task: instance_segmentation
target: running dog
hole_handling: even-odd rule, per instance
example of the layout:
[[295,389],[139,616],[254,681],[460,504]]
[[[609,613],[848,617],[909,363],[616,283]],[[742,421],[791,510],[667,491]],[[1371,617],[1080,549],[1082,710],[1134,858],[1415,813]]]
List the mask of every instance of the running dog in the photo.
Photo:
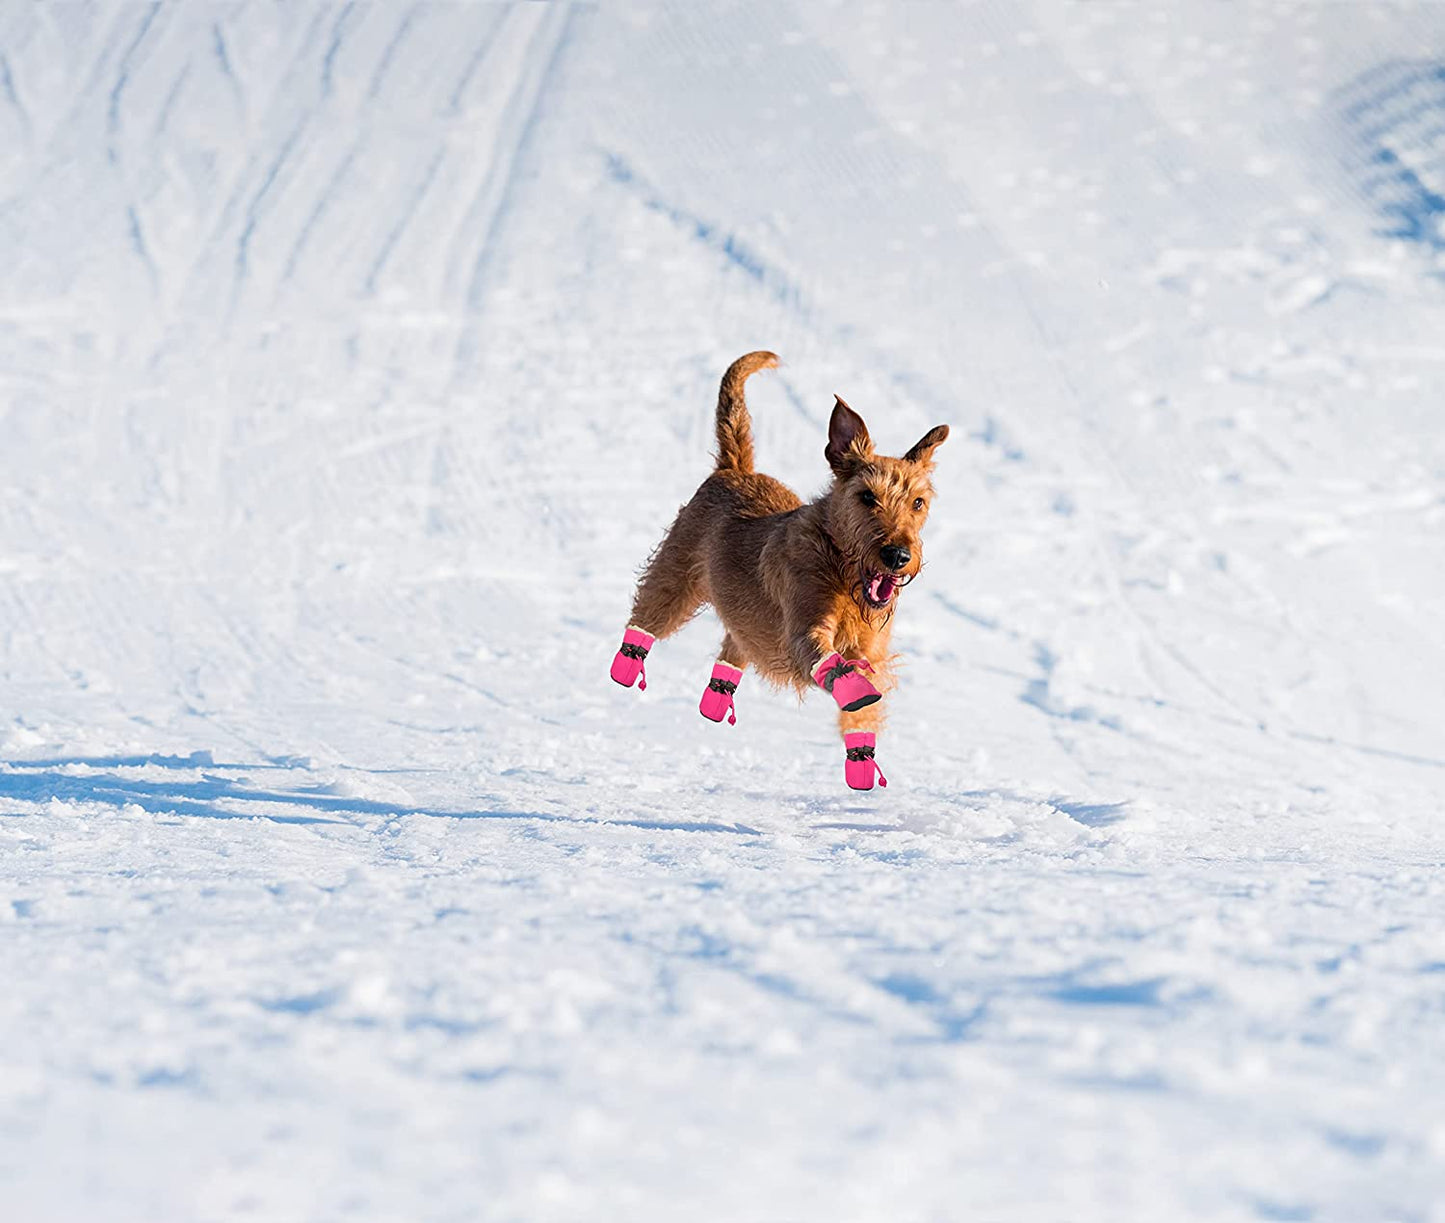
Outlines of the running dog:
[[826,493],[806,504],[784,484],[755,470],[751,421],[743,393],[748,376],[779,363],[774,353],[758,350],[735,360],[722,379],[718,398],[716,467],[676,518],[645,566],[610,677],[623,686],[646,688],[644,663],[655,641],[673,635],[707,603],[717,611],[726,632],[699,710],[705,718],[736,723],[733,699],[744,669],[752,665],[766,680],[805,691],[816,684],[836,700],[846,752],[845,780],[852,789],[867,790],[886,781],[874,758],[881,697],[895,685],[889,649],[892,617],[901,590],[922,567],[921,533],[932,502],[932,454],[950,433],[947,425],[932,427],[901,459],[876,454],[865,421],[836,395],[824,453],[834,478]]

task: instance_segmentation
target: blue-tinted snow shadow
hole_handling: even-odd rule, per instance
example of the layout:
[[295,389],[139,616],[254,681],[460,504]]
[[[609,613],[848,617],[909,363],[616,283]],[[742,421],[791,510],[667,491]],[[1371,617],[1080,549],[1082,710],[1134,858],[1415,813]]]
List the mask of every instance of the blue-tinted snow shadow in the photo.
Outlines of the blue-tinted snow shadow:
[[815,822],[812,826],[815,830],[855,831],[860,832],[892,832],[907,831],[906,826],[898,822],[890,823],[879,823],[836,821]]
[[1376,233],[1383,238],[1415,244],[1436,253],[1445,249],[1445,64],[1432,60],[1389,60],[1362,73],[1334,94],[1335,112],[1347,139],[1347,171],[1386,224]]
[[263,1009],[273,1013],[299,1015],[307,1015],[322,1011],[330,1007],[345,995],[345,991],[337,986],[308,993],[284,996],[276,998],[257,1000],[257,1004]]
[[253,771],[270,770],[284,770],[297,767],[301,762],[294,758],[274,758],[262,763],[217,762],[210,751],[193,751],[186,756],[158,753],[132,755],[53,757],[9,762],[11,768],[31,769],[77,767],[100,768],[127,768],[152,766],[176,770],[206,768]]
[[1086,826],[1096,828],[1108,826],[1122,821],[1126,816],[1128,802],[1104,803],[1075,803],[1056,796],[1047,800],[1050,806]]
[[[284,794],[246,790],[230,778],[206,777],[197,782],[176,779],[161,782],[127,778],[111,773],[84,775],[44,770],[30,771],[30,762],[19,762],[20,772],[0,772],[0,796],[37,804],[53,800],[99,803],[119,808],[133,805],[153,814],[175,814],[217,819],[265,818],[274,822],[302,824],[330,823],[343,824],[347,821],[328,817],[320,812],[340,810],[323,804],[306,795]],[[270,801],[308,809],[293,813],[275,813],[239,810],[225,803],[237,801]]]
[[761,836],[761,831],[741,823],[722,823],[706,821],[695,822],[634,819],[594,819],[573,821],[574,822],[626,827],[657,831],[718,832],[749,836]]
[[1177,982],[1177,988],[1168,991],[1172,979],[1164,975],[1121,980],[1103,981],[1098,980],[1105,963],[1097,961],[1069,971],[1037,977],[1022,978],[1016,984],[1026,992],[1071,1007],[1096,1008],[1132,1008],[1142,1010],[1178,1010],[1209,1002],[1214,996],[1211,990],[1193,983]]
[[966,1010],[957,1009],[948,995],[940,992],[926,979],[908,972],[894,972],[873,981],[875,987],[925,1014],[936,1030],[928,1037],[907,1039],[906,1043],[956,1043],[969,1039],[988,1011],[984,1002]]
[[1307,1203],[1290,1203],[1262,1197],[1246,1199],[1255,1211],[1255,1217],[1275,1223],[1307,1223],[1316,1218],[1316,1209]]
[[[86,775],[35,767],[39,761],[8,762],[8,771],[0,771],[0,796],[39,804],[53,799],[97,803],[117,807],[133,805],[153,814],[174,814],[216,819],[260,819],[289,824],[348,824],[345,814],[375,815],[393,818],[416,814],[452,818],[536,820],[560,820],[565,817],[534,812],[487,810],[439,812],[416,807],[323,793],[308,788],[296,791],[254,789],[235,778],[202,773],[200,780],[177,778],[161,780],[130,778],[107,772]],[[178,762],[164,767],[196,769],[193,758],[170,757],[68,759],[64,764],[101,768],[153,764],[169,760]],[[271,804],[300,810],[279,812],[248,809],[235,804]],[[215,767],[254,768],[239,765]]]
[[[1164,991],[1170,980],[1164,976],[1109,982],[1091,980],[1095,966],[1047,976],[1014,978],[992,983],[979,981],[968,983],[968,996],[979,999],[970,1007],[959,1007],[953,984],[946,988],[910,971],[892,972],[873,980],[874,986],[927,1016],[935,1029],[934,1035],[923,1039],[951,1043],[975,1038],[992,1005],[1028,997],[1071,1008],[1114,1008],[1141,1011],[1167,1011],[1208,1000],[1208,991],[1195,989],[1181,992],[1177,997],[1166,997]],[[1146,1078],[1128,1085],[1144,1088],[1158,1087],[1158,1082]]]
[[[1043,804],[1088,828],[1102,828],[1116,824],[1126,818],[1129,805],[1128,800],[1111,803],[1098,803],[1078,802],[1059,795],[1045,797],[1000,789],[963,791],[958,797],[971,802],[997,800],[1033,805]],[[993,841],[1007,842],[1018,838],[1019,832],[1012,832],[1000,837],[987,838]]]
[[[1109,803],[1075,801],[1059,795],[1047,797],[1024,794],[1010,790],[991,789],[962,791],[946,797],[950,805],[961,805],[976,809],[983,802],[998,800],[1028,804],[1045,804],[1080,824],[1092,828],[1103,828],[1119,823],[1127,817],[1129,804],[1128,800]],[[902,821],[888,822],[860,820],[834,819],[812,823],[812,829],[828,831],[880,832],[917,831],[912,826]],[[804,806],[809,814],[822,814],[824,803],[814,800]],[[841,812],[834,810],[829,814],[847,815],[856,810],[861,816],[866,809],[856,808]],[[1011,839],[1013,833],[1003,839]]]
[[[101,770],[154,765],[177,770],[230,769],[245,771],[287,768],[295,764],[215,765],[207,752],[184,757],[159,755],[0,762],[0,796],[40,804],[54,799],[98,803],[118,808],[133,805],[153,814],[174,814],[216,819],[262,819],[285,824],[351,824],[346,815],[380,816],[389,819],[417,815],[435,818],[505,820],[630,827],[643,830],[717,833],[753,837],[760,832],[743,824],[636,819],[582,818],[552,813],[502,809],[440,810],[333,794],[317,788],[274,790],[251,788],[242,777],[221,776],[202,771],[199,780],[177,777],[158,780],[125,777],[113,772],[81,774],[64,770],[81,766]],[[251,808],[247,804],[269,804],[298,810],[277,812]]]
[[1071,981],[1056,988],[1045,991],[1047,995],[1057,1001],[1076,1006],[1112,1006],[1154,1008],[1162,1005],[1160,992],[1166,981],[1165,977],[1126,982],[1091,985]]

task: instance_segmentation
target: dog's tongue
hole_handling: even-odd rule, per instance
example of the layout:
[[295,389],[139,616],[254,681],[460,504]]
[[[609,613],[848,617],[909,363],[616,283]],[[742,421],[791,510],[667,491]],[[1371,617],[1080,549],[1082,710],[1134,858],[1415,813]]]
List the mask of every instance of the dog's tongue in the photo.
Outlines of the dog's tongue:
[[896,584],[893,575],[882,573],[876,573],[870,583],[869,595],[873,602],[880,604],[886,603],[893,595]]

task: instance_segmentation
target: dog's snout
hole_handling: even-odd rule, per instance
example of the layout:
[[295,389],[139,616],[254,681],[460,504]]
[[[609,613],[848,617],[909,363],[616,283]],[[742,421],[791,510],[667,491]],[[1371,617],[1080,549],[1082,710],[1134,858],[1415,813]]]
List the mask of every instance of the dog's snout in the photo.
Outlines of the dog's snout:
[[880,548],[880,556],[885,565],[894,570],[901,569],[908,564],[911,559],[911,550],[905,546],[899,545],[888,545]]

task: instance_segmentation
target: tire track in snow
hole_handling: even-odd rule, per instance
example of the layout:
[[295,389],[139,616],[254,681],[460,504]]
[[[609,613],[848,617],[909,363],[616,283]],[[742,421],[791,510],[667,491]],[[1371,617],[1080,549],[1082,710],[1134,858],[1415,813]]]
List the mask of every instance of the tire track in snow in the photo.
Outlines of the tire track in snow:
[[[307,191],[318,151],[303,132],[327,112],[327,102],[340,83],[335,75],[356,23],[349,5],[331,27],[330,40],[322,53],[314,103],[297,118],[295,127],[244,206],[233,266],[232,305],[261,269],[255,257],[257,237],[273,210],[272,200],[283,184],[297,183]],[[394,177],[393,157],[411,157],[412,141],[399,141],[390,124],[393,115],[425,110],[425,96],[409,86],[398,111],[392,106],[383,120],[363,123],[356,141],[326,179],[279,262],[277,285],[293,282],[327,222],[357,175],[374,167],[383,183]],[[358,269],[359,290],[366,295],[376,292],[416,215],[448,165],[448,141],[436,140],[442,147],[418,168],[417,180],[395,208],[388,206],[383,220],[388,226],[378,237],[372,257]],[[387,104],[388,97],[398,91],[382,88],[400,68],[402,46],[424,10],[414,7],[390,33],[368,78],[365,100],[368,107]],[[291,94],[298,92],[294,78],[306,72],[307,51],[326,37],[321,22],[315,22],[281,87]],[[344,231],[366,223],[378,210],[373,208],[354,215],[349,210],[336,222]],[[361,255],[368,238],[347,245]],[[412,176],[408,168],[398,185],[403,187]],[[219,225],[222,234],[227,223],[224,214]],[[489,38],[498,22],[487,27]],[[244,171],[235,179],[244,182]]]
[[33,139],[33,124],[28,111],[20,97],[8,57],[0,51],[0,87],[6,99],[17,113],[28,142]]
[[283,283],[291,281],[294,277],[301,258],[317,226],[328,210],[357,159],[359,144],[353,144],[328,179],[321,193],[302,223],[283,268],[281,279]]
[[368,296],[374,296],[378,280],[403,234],[414,219],[423,200],[433,184],[446,157],[446,151],[444,147],[434,155],[427,169],[387,234],[367,273],[363,286],[363,292]]
[[418,7],[414,5],[405,13],[384,50],[371,79],[366,94],[368,101],[376,101],[387,73],[399,47],[406,37],[417,17]]
[[531,140],[541,103],[565,47],[574,15],[569,7],[548,10],[538,22],[526,56],[519,57],[489,174],[477,201],[481,215],[477,228],[480,234],[465,295],[466,307],[474,312],[482,302],[499,231],[509,212],[517,171]]
[[261,207],[275,184],[284,166],[289,159],[310,119],[309,112],[301,117],[273,160],[258,189],[253,193],[245,211],[243,228],[236,242],[235,271],[232,293],[233,309],[250,271],[250,248],[260,217]]
[[[216,312],[218,320],[229,322],[238,304],[242,289],[236,275],[237,268],[243,266],[260,217],[253,212],[258,196],[251,188],[256,167],[265,158],[266,146],[260,138],[247,143],[259,147],[231,163],[226,150],[217,150],[216,186],[197,207],[196,240],[190,256],[181,298],[194,289],[209,298],[213,292],[225,298],[225,289],[207,290],[201,286],[212,258],[225,262],[229,231],[238,213],[245,206],[249,232],[244,247],[238,243],[229,263],[230,275],[229,311]],[[316,38],[319,22],[314,20],[291,46],[291,61],[273,80],[271,98],[262,94],[255,103],[263,116],[278,94],[284,92]],[[308,106],[292,132],[293,139],[310,118],[314,108]],[[184,71],[189,74],[192,64],[188,62]],[[249,194],[251,207],[243,205]]]
[[323,98],[329,98],[334,90],[334,65],[344,37],[345,28],[356,5],[354,0],[343,7],[332,29],[332,38],[323,57],[321,77],[322,93]]
[[120,161],[118,142],[120,135],[120,109],[125,91],[130,81],[133,59],[152,28],[161,8],[158,2],[149,8],[134,38],[122,56],[117,69],[116,81],[109,94],[107,111],[108,155],[111,165],[118,165]]
[[488,187],[493,178],[499,150],[508,144],[504,127],[514,96],[521,87],[532,53],[529,45],[542,18],[535,18],[527,7],[506,8],[483,32],[452,89],[445,106],[454,117],[462,114],[462,98],[483,65],[492,68],[481,97],[473,100],[469,109],[480,117],[467,123],[469,144],[490,150],[491,156],[473,159],[478,168],[474,186],[465,191],[459,186],[454,194],[466,195],[460,216],[450,227],[440,263],[448,296],[461,294],[453,283],[460,270],[474,263],[470,238],[482,225],[473,218],[483,213]]
[[[134,38],[122,56],[117,72],[116,81],[109,95],[107,113],[107,154],[111,165],[121,172],[120,140],[121,134],[120,111],[124,93],[131,80],[134,59],[149,34],[162,6],[156,2],[147,12]],[[136,201],[132,196],[126,204],[127,231],[132,248],[140,261],[148,279],[153,297],[160,292],[160,273],[146,240]]]
[[134,202],[128,204],[126,210],[129,232],[132,244],[147,273],[153,297],[159,293],[160,285],[160,273],[146,240],[141,220]]
[[713,252],[767,291],[777,303],[806,322],[811,322],[814,311],[796,280],[781,272],[734,232],[667,200],[641,176],[621,155],[610,151],[605,153],[606,178],[632,193],[645,208],[664,217],[680,230]]
[[224,76],[230,83],[235,93],[238,110],[244,113],[246,96],[244,88],[231,63],[221,23],[217,20],[211,27],[213,52]]
[[455,86],[449,100],[449,108],[452,114],[458,114],[461,109],[461,99],[470,84],[478,69],[485,60],[496,42],[498,34],[506,22],[506,14],[503,12],[488,29],[473,53]]
[[166,133],[174,109],[192,70],[188,61],[177,73],[158,113],[155,125],[152,132],[152,141],[159,141]]

